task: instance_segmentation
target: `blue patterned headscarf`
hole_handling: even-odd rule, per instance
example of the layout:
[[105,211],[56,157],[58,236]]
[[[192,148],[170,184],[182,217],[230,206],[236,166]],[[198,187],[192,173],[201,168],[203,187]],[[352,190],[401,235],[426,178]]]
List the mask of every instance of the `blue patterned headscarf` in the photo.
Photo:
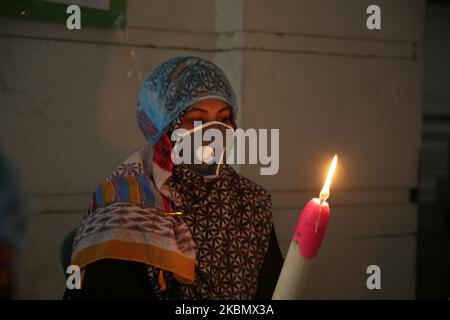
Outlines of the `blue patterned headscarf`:
[[212,63],[200,57],[189,56],[185,57],[176,57],[169,60],[157,67],[144,82],[139,95],[137,105],[137,115],[138,123],[147,140],[154,146],[171,123],[178,119],[185,110],[190,106],[203,100],[210,99],[215,99],[222,100],[230,106],[234,118],[236,117],[237,109],[235,94],[228,80],[222,70]]

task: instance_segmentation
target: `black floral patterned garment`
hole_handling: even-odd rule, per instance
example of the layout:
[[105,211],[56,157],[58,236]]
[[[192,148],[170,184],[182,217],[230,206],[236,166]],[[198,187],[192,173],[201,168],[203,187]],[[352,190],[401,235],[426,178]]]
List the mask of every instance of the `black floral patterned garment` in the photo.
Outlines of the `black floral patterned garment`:
[[[194,285],[180,285],[180,290],[176,293],[180,299],[253,299],[256,293],[258,276],[263,264],[269,243],[269,238],[272,226],[271,211],[271,201],[266,191],[254,183],[240,175],[227,165],[223,166],[218,177],[213,179],[207,179],[182,166],[175,166],[172,177],[168,179],[167,184],[174,197],[180,200],[176,209],[184,213],[183,218],[189,227],[196,247],[196,279]],[[151,281],[157,286],[153,287],[161,299],[169,297],[161,292],[157,281]],[[157,268],[149,267],[149,273],[155,280],[158,275]],[[168,281],[173,281],[173,277],[169,276]]]

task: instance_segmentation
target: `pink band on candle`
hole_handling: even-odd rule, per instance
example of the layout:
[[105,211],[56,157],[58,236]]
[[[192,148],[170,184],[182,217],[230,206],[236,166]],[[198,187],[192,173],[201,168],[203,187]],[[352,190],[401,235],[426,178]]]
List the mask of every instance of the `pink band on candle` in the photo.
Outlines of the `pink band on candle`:
[[321,204],[319,199],[315,198],[308,202],[302,211],[294,234],[293,240],[297,242],[300,253],[305,259],[311,259],[315,257],[318,252],[329,221],[329,207],[328,203],[324,201]]

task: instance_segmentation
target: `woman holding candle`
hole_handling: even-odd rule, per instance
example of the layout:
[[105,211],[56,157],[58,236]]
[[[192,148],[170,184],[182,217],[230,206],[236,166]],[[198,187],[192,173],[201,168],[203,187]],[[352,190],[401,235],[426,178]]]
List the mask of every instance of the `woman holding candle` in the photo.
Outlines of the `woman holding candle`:
[[217,128],[234,128],[237,108],[233,91],[222,71],[212,63],[197,57],[177,57],[161,65],[145,80],[138,99],[137,112],[138,123],[149,143],[134,153],[97,188],[89,209],[78,229],[73,248],[72,263],[82,268],[82,290],[66,290],[66,297],[72,299],[119,298],[180,299],[270,299],[283,263],[273,227],[270,196],[259,186],[238,174],[226,164],[218,165],[215,175],[205,176],[201,166],[174,165],[170,157],[173,144],[169,137],[176,128],[192,129],[194,121],[202,121],[206,129],[210,122]]

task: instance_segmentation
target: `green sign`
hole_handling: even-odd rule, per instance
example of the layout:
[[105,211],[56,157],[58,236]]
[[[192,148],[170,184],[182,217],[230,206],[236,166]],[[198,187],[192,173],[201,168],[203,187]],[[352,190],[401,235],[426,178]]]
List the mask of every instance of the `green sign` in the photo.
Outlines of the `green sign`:
[[[48,1],[28,0],[0,0],[0,17],[7,17],[17,19],[39,21],[57,23],[65,23],[69,15],[66,11],[70,3],[65,3]],[[124,29],[126,22],[126,0],[109,0],[109,9],[103,9],[80,5],[81,11],[81,26],[115,29]],[[73,4],[77,4],[77,1],[73,1]]]

